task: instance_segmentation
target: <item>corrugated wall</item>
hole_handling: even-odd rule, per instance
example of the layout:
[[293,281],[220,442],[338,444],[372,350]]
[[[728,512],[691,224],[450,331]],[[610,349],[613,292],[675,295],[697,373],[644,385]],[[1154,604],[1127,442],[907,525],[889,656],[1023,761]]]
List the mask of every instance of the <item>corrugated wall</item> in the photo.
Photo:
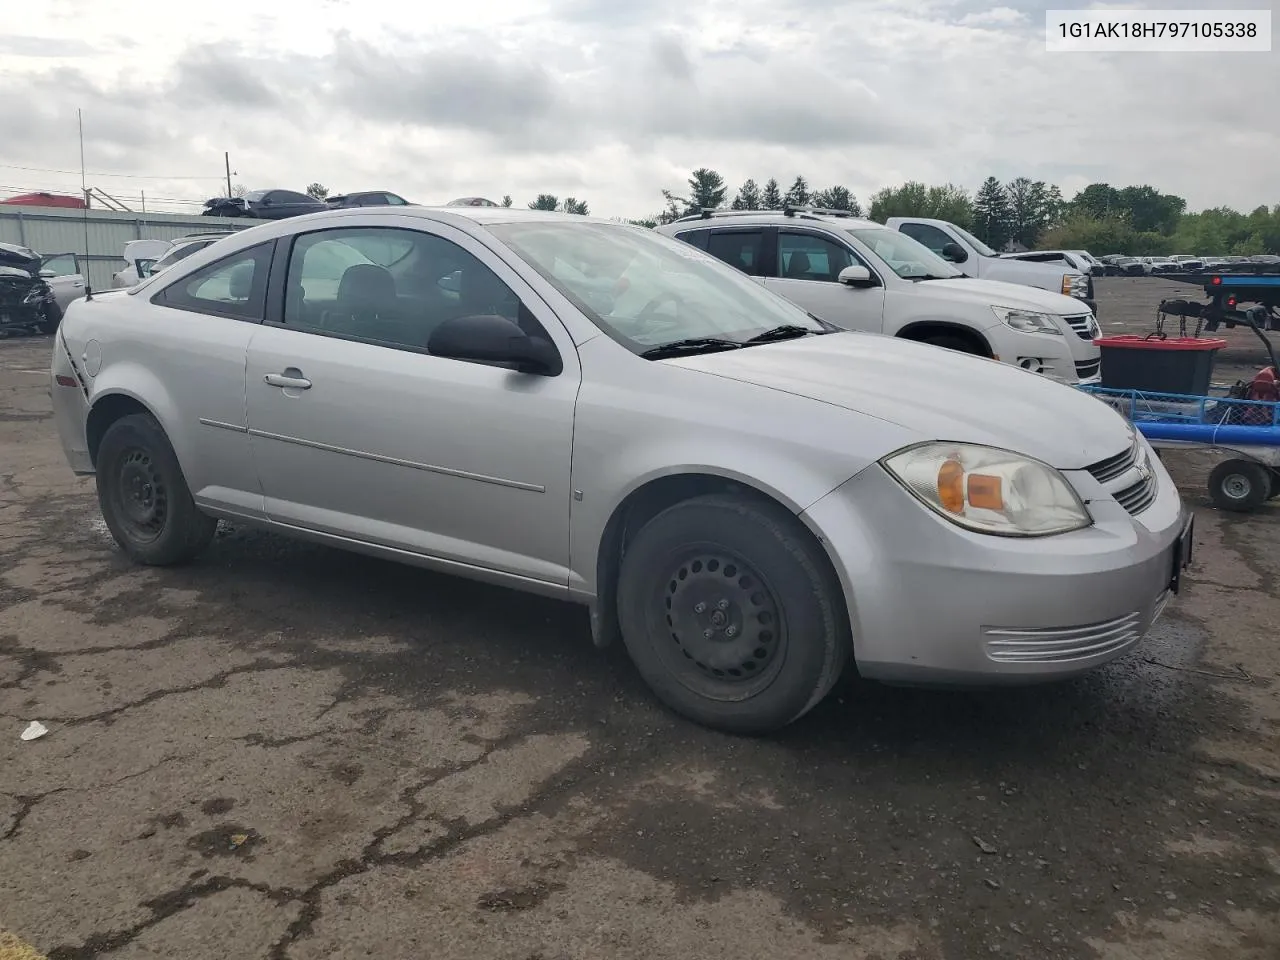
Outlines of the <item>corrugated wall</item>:
[[42,254],[73,252],[80,258],[82,273],[87,269],[93,288],[103,290],[110,288],[113,274],[124,266],[122,252],[125,242],[137,239],[171,239],[190,234],[244,229],[260,221],[184,215],[120,213],[101,210],[88,210],[88,255],[86,259],[84,211],[71,209],[0,204],[0,241],[20,244]]

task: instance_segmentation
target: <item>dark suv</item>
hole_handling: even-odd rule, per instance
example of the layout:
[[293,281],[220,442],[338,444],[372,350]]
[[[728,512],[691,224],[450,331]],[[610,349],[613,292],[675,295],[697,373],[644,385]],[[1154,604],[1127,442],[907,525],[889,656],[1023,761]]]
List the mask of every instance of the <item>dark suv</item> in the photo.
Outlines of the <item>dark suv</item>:
[[393,206],[412,205],[409,201],[396,194],[383,191],[368,191],[327,197],[326,204],[331,209],[376,206]]

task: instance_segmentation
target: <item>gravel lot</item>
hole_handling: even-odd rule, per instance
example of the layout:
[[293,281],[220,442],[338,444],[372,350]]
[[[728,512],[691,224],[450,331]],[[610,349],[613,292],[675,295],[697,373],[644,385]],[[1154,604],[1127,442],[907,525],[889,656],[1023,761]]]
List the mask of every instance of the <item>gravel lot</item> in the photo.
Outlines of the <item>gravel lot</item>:
[[[131,567],[113,547],[99,519],[91,483],[71,477],[56,441],[47,392],[48,339],[0,341],[0,959],[26,956],[26,943],[52,958],[483,958],[487,960],[970,959],[979,957],[1263,960],[1280,956],[1280,606],[1276,508],[1243,518],[1215,513],[1202,497],[1205,456],[1168,458],[1198,515],[1196,564],[1184,593],[1140,650],[1085,680],[1029,690],[958,694],[897,689],[851,680],[807,719],[773,740],[730,739],[683,723],[654,705],[620,652],[595,652],[583,613],[567,606],[229,527],[198,565],[164,572]],[[1188,289],[1153,279],[1099,281],[1103,330],[1149,330],[1158,300]],[[1248,331],[1235,330],[1222,364],[1227,380],[1260,366],[1263,355]],[[35,718],[50,732],[28,743],[18,735]]]

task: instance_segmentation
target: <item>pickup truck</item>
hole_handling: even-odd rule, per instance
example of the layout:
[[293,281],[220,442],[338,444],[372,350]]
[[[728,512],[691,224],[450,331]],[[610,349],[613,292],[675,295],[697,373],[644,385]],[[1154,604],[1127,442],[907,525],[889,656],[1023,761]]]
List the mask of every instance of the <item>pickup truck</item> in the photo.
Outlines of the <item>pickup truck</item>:
[[944,259],[956,264],[967,276],[985,280],[994,280],[1034,287],[1069,296],[1084,302],[1096,316],[1097,310],[1092,277],[1060,261],[1043,263],[1003,257],[967,231],[950,222],[928,218],[892,217],[885,220],[885,226],[911,237]]

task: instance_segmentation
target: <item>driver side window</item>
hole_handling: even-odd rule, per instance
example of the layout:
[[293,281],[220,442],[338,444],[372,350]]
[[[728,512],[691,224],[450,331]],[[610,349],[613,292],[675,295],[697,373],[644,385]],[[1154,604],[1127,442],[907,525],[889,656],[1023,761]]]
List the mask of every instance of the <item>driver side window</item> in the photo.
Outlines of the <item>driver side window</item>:
[[419,352],[429,352],[431,336],[443,322],[459,318],[497,315],[514,322],[530,335],[547,337],[545,331],[516,295],[487,265],[450,240],[414,230],[361,227],[323,230],[298,236],[290,252],[284,306],[284,324],[313,333]]
[[954,239],[942,230],[929,224],[907,223],[900,226],[900,232],[922,244],[940,257],[943,249],[947,244],[955,243]]

